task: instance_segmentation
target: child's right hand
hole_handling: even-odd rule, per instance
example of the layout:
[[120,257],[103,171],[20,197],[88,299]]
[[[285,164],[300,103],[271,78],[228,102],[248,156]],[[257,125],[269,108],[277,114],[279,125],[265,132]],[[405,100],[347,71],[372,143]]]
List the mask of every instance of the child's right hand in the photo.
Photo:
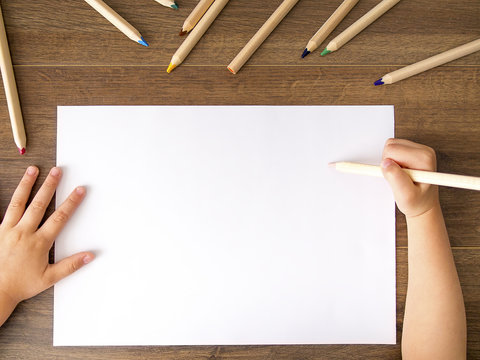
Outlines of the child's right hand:
[[387,139],[383,153],[383,160],[381,165],[384,177],[389,183],[392,189],[398,208],[408,218],[419,216],[425,213],[434,207],[439,205],[438,192],[438,187],[431,185],[418,183],[414,183],[411,179],[400,167],[418,170],[436,171],[436,159],[435,152],[432,148],[406,140],[398,139]]

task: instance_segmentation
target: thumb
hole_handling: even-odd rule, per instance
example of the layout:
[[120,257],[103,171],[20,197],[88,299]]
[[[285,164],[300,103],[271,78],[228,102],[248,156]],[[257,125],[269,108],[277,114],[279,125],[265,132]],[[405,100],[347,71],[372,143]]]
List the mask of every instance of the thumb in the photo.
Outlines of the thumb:
[[394,161],[388,158],[387,158],[382,161],[381,166],[383,175],[391,187],[393,192],[396,199],[400,198],[402,194],[409,192],[415,192],[416,190],[415,186],[409,175],[403,171],[401,167]]
[[95,258],[94,254],[90,252],[81,252],[68,257],[62,260],[55,264],[49,266],[46,272],[46,277],[51,286],[71,274],[78,270],[82,267],[87,264]]

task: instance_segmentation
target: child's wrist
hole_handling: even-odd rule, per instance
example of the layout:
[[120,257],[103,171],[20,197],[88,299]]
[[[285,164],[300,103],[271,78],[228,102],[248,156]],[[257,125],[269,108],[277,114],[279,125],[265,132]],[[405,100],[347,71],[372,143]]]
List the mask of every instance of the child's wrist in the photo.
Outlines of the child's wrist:
[[15,300],[12,296],[7,293],[9,292],[3,291],[1,288],[0,290],[0,302],[5,305],[9,305],[15,307],[19,302]]
[[9,294],[4,291],[3,292],[0,288],[0,326],[1,326],[14,310],[18,303],[18,302],[13,299]]
[[421,221],[426,218],[432,215],[433,214],[441,214],[441,208],[440,203],[438,199],[436,199],[432,205],[424,211],[419,214],[411,215],[405,215],[407,223],[408,222],[420,220]]

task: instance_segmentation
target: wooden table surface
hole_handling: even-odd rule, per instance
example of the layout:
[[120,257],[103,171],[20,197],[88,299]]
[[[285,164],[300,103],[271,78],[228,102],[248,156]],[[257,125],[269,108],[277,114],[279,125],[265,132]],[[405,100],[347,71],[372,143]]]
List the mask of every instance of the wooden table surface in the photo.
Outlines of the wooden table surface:
[[[476,0],[403,1],[337,52],[320,58],[321,48],[304,59],[300,56],[308,40],[342,1],[301,0],[237,75],[230,74],[225,67],[282,1],[231,0],[182,65],[167,75],[166,69],[171,57],[184,38],[177,36],[184,20],[196,4],[196,0],[179,0],[179,11],[168,9],[151,0],[126,1],[110,0],[106,2],[138,29],[151,47],[146,48],[134,43],[117,30],[82,0],[1,0],[28,139],[27,154],[20,156],[13,142],[4,92],[0,92],[0,212],[4,212],[16,185],[28,165],[35,164],[41,169],[40,181],[56,161],[56,105],[252,105],[360,105],[395,104],[396,136],[427,144],[437,150],[439,171],[480,176],[480,52],[392,85],[375,87],[373,82],[390,71],[473,40],[480,37],[480,2]],[[53,289],[20,304],[0,331],[0,358],[5,359],[257,359],[397,359],[401,357],[400,346],[407,274],[407,246],[405,222],[402,215],[397,213],[397,345],[237,346],[127,347],[78,347],[56,348],[52,347]],[[466,303],[469,358],[480,358],[480,192],[442,188],[440,195]],[[376,4],[379,0],[361,0],[332,35],[336,35]],[[51,203],[48,214],[54,211]]]

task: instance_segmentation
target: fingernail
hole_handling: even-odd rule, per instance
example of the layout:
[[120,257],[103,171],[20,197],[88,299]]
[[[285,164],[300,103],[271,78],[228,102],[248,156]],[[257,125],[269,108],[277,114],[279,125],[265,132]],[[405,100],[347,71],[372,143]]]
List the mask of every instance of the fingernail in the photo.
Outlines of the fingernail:
[[84,195],[85,193],[85,188],[80,186],[75,189],[75,190],[78,195]]
[[387,158],[382,161],[381,166],[382,168],[386,168],[393,164],[394,163],[393,160]]
[[27,174],[31,176],[36,175],[37,171],[37,168],[33,166],[31,166],[27,168]]
[[94,258],[90,255],[85,255],[83,258],[83,263],[86,264],[90,263],[93,259]]
[[60,169],[55,167],[51,169],[50,174],[55,177],[59,176],[60,174]]

